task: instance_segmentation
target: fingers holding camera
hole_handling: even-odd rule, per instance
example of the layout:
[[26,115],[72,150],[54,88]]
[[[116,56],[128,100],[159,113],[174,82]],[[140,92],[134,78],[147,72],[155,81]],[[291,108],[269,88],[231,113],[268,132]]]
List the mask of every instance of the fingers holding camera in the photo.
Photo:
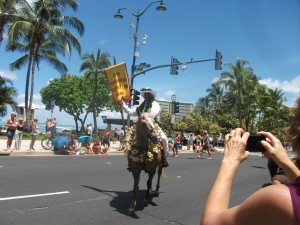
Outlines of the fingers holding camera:
[[246,143],[249,136],[249,133],[240,128],[236,128],[236,129],[231,131],[230,134],[225,135],[226,146],[225,144],[224,155],[224,160],[235,161],[239,162],[239,163],[246,159],[249,155],[249,152],[245,150]]
[[290,161],[290,160],[287,153],[279,139],[278,140],[275,136],[268,132],[265,132],[261,131],[263,132],[258,132],[259,135],[262,135],[266,137],[267,138],[266,141],[262,140],[261,143],[261,144],[266,150],[268,155],[273,159],[274,159],[277,164],[282,166],[282,162],[283,163],[286,161]]

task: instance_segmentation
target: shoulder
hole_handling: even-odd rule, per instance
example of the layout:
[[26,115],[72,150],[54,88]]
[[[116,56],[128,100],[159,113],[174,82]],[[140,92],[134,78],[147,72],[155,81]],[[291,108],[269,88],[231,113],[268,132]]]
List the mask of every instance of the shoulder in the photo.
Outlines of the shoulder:
[[152,105],[156,105],[160,106],[157,100],[153,100]]
[[[286,185],[283,185],[273,185],[263,188],[256,192],[247,199],[240,205],[236,207],[229,209],[227,213],[225,213],[226,220],[231,221],[233,220],[237,222],[237,224],[275,224],[294,224],[296,221],[296,217],[294,211],[289,189]],[[224,224],[230,224],[229,222]]]

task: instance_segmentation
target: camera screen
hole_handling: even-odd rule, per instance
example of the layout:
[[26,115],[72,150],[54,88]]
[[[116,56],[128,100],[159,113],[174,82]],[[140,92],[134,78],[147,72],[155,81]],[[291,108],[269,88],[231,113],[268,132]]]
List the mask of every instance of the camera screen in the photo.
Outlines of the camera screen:
[[262,142],[260,141],[267,139],[263,136],[259,135],[250,135],[247,142],[246,149],[247,151],[252,152],[265,152],[265,150],[263,146],[262,146],[260,142]]

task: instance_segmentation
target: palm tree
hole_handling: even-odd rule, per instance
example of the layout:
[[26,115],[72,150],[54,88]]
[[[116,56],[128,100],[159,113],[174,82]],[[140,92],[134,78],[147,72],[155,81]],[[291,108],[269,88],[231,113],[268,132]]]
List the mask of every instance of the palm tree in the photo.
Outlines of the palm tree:
[[5,31],[5,27],[8,26],[9,23],[14,21],[18,16],[17,14],[18,12],[17,8],[18,6],[27,7],[29,6],[26,0],[1,0],[0,3],[0,47],[3,40],[4,33]]
[[85,75],[89,78],[93,78],[94,82],[92,102],[92,106],[94,125],[94,135],[96,136],[98,133],[97,121],[96,119],[98,112],[97,114],[96,105],[96,97],[98,89],[99,76],[100,77],[104,78],[104,76],[103,72],[105,68],[109,67],[111,64],[109,60],[110,56],[111,57],[108,53],[104,52],[102,53],[100,49],[99,48],[95,57],[94,53],[88,54],[84,54],[81,59],[83,60],[83,64],[82,62],[80,69],[80,72],[85,71]]
[[17,95],[16,89],[14,87],[6,85],[8,84],[12,85],[12,81],[10,79],[0,76],[0,116],[3,117],[6,115],[7,109],[7,105],[15,106],[16,104],[15,99]]
[[227,64],[231,70],[230,72],[223,72],[221,75],[220,81],[224,84],[226,89],[230,92],[235,95],[236,98],[235,105],[239,121],[239,126],[243,128],[242,114],[243,92],[244,89],[245,91],[245,84],[247,77],[249,74],[253,74],[253,69],[247,65],[249,64],[247,61],[237,58],[235,65],[231,64]]
[[219,111],[222,110],[222,106],[224,94],[224,90],[223,85],[218,82],[216,82],[211,85],[211,88],[209,88],[205,91],[208,92],[208,96],[211,102],[211,104],[213,104],[215,109]]
[[[67,68],[63,63],[56,58],[56,53],[64,55],[67,53],[70,56],[73,46],[80,55],[81,49],[80,43],[76,37],[66,26],[73,28],[82,36],[84,29],[83,23],[75,17],[69,16],[64,16],[60,13],[66,8],[70,8],[76,10],[78,6],[77,0],[39,0],[34,2],[32,7],[25,7],[20,10],[20,15],[19,19],[11,24],[8,31],[9,42],[8,49],[13,51],[16,50],[22,51],[26,54],[15,62],[11,64],[12,68],[18,69],[26,63],[28,64],[25,88],[25,107],[26,115],[28,116],[31,109],[33,93],[35,67],[39,68],[39,63],[42,61],[46,61],[50,63],[61,72],[66,72]],[[30,75],[31,77],[31,89],[30,98],[28,102]],[[25,120],[29,121],[28,118]]]

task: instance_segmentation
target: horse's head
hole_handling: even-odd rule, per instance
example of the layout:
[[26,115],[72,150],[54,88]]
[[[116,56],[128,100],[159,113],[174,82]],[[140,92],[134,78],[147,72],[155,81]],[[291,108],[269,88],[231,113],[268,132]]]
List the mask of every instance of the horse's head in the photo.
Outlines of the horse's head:
[[136,124],[137,128],[136,129],[137,135],[139,134],[145,136],[152,141],[152,143],[156,144],[157,143],[160,141],[160,136],[158,131],[156,128],[155,122],[150,113],[145,113],[147,112],[142,113],[138,110],[137,109],[138,119]]

